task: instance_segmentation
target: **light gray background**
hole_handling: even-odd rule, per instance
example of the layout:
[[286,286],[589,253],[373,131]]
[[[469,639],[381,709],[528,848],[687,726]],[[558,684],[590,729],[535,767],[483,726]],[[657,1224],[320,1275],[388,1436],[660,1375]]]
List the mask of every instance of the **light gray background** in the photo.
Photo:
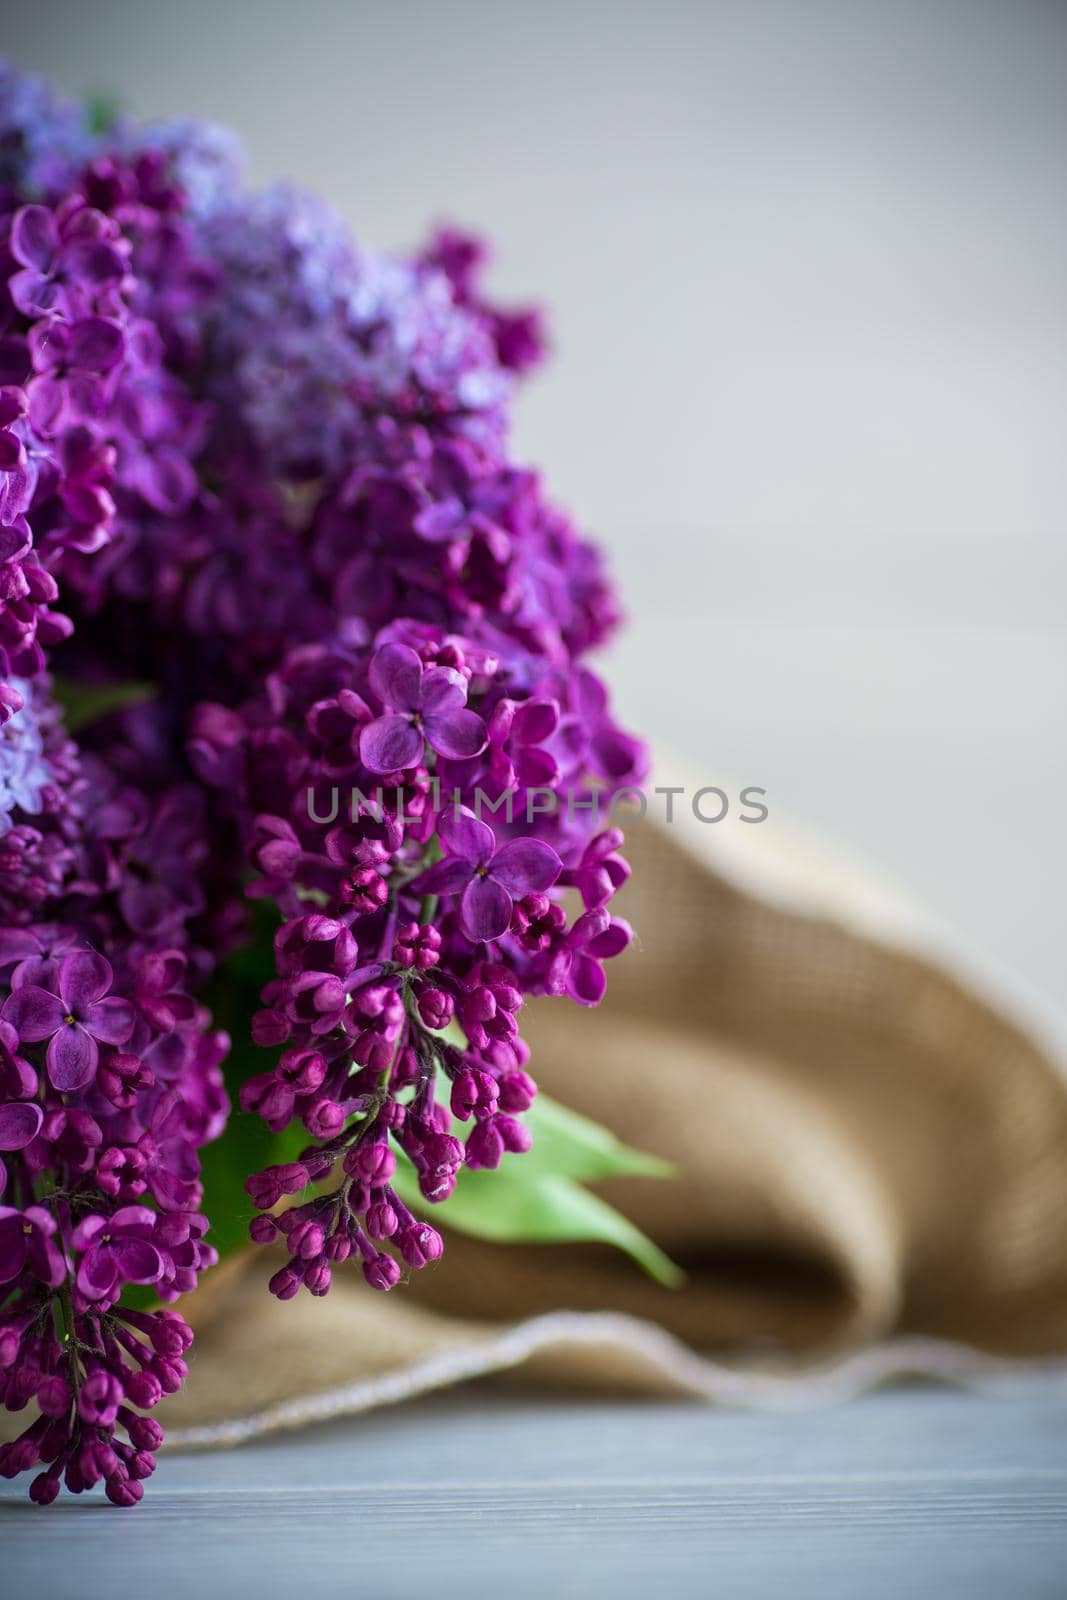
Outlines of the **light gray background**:
[[4,31],[7,53],[72,88],[115,88],[133,111],[225,119],[245,134],[256,178],[296,177],[331,195],[368,243],[405,245],[440,215],[486,227],[499,242],[498,290],[542,297],[552,309],[557,358],[521,402],[518,444],[609,545],[634,622],[611,661],[622,711],[715,780],[764,784],[774,806],[797,813],[880,863],[984,947],[1062,1001],[1067,960],[1065,553],[1067,5],[1035,0],[690,0],[399,0],[389,4],[8,0]]

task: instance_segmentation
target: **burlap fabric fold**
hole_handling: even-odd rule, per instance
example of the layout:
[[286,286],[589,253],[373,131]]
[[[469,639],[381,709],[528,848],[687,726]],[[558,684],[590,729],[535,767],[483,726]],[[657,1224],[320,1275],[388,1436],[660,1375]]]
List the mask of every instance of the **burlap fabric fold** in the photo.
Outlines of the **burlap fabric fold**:
[[329,1297],[281,1304],[267,1294],[268,1256],[252,1251],[218,1268],[184,1307],[198,1331],[189,1384],[160,1411],[175,1444],[226,1444],[265,1430],[389,1402],[431,1387],[502,1370],[525,1384],[695,1393],[742,1403],[808,1402],[905,1370],[968,1378],[1067,1350],[1067,1083],[1059,1019],[999,976],[977,966],[958,944],[866,872],[827,855],[780,823],[700,825],[683,806],[673,827],[646,821],[627,830],[635,877],[620,899],[639,939],[610,969],[608,1000],[590,1013],[562,1001],[537,1003],[527,1013],[535,1076],[550,1093],[681,1166],[680,1181],[627,1180],[601,1190],[686,1268],[686,1287],[667,1291],[605,1247],[490,1246],[448,1232],[445,1260],[388,1296],[369,1292],[357,1273],[337,1272]]

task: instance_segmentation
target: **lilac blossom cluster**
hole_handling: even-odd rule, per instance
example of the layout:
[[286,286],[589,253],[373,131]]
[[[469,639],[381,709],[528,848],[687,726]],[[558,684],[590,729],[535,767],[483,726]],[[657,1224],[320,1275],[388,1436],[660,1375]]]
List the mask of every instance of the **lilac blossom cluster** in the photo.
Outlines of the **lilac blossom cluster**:
[[163,1431],[146,1412],[182,1383],[191,1332],[172,1310],[139,1311],[123,1301],[127,1285],[149,1286],[156,1303],[176,1301],[215,1258],[202,1209],[197,1149],[221,1131],[228,1110],[220,1069],[227,1042],[189,991],[218,947],[211,921],[210,830],[202,789],[172,766],[162,773],[134,720],[80,751],[67,735],[48,671],[72,648],[72,615],[104,593],[139,525],[184,514],[198,494],[196,458],[208,413],[186,380],[197,358],[194,307],[213,287],[213,270],[197,254],[163,155],[143,152],[127,160],[92,149],[88,133],[44,86],[0,73],[0,260],[0,807],[0,1395],[8,1410],[36,1412],[18,1439],[0,1448],[0,1468],[7,1476],[38,1467],[29,1492],[41,1504],[100,1482],[118,1505],[139,1500]]
[[[265,1066],[241,1087],[241,1104],[275,1131],[302,1124],[307,1141],[298,1159],[249,1177],[253,1240],[285,1248],[269,1286],[279,1298],[327,1292],[334,1267],[352,1257],[381,1291],[442,1254],[441,1234],[400,1199],[399,1163],[428,1207],[449,1198],[461,1169],[491,1168],[531,1143],[522,1119],[536,1092],[518,1019],[528,996],[561,994],[591,1006],[604,994],[604,966],[631,938],[610,902],[628,874],[618,830],[598,831],[591,798],[641,780],[646,753],[613,719],[606,689],[585,660],[619,620],[598,553],[508,451],[512,386],[544,350],[538,313],[495,308],[480,290],[483,246],[448,228],[406,260],[365,252],[321,201],[287,187],[248,193],[232,138],[196,124],[125,125],[94,133],[43,85],[3,69],[0,75],[0,1141],[0,1395],[11,1410],[36,1405],[36,1419],[0,1456],[6,1474],[39,1466],[30,1494],[41,1502],[100,1481],[117,1504],[138,1499],[162,1433],[145,1411],[182,1382],[189,1330],[173,1310],[134,1310],[127,1284],[173,1302],[211,1261],[197,1152],[227,1121],[221,1066],[227,1045],[197,994],[215,965],[245,937],[250,904],[274,912],[273,962],[251,1030]],[[140,705],[101,717],[69,738],[51,674],[94,688],[135,680],[152,686]],[[313,796],[341,786],[356,797],[346,815],[323,821]],[[567,793],[567,806],[533,811],[521,803],[531,790]]]

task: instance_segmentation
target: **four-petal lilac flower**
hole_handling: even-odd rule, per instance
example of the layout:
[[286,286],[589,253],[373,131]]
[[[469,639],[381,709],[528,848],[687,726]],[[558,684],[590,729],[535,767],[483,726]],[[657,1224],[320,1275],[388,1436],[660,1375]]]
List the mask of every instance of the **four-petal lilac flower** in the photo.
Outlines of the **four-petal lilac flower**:
[[77,1271],[77,1287],[89,1301],[112,1301],[124,1283],[152,1283],[160,1278],[164,1270],[164,1261],[150,1240],[157,1221],[156,1214],[145,1206],[131,1205],[121,1208],[109,1217],[94,1214],[79,1224],[73,1233],[72,1243],[75,1250],[83,1253]]
[[125,337],[121,325],[112,319],[87,315],[70,324],[60,319],[43,320],[31,330],[28,341],[36,375],[27,385],[30,421],[38,431],[48,434],[56,432],[69,414],[75,417],[92,416],[98,402],[103,378],[121,362],[125,348]]
[[418,764],[426,741],[436,753],[449,759],[465,759],[479,754],[486,746],[486,728],[481,717],[466,708],[467,687],[463,676],[452,668],[437,666],[425,670],[418,654],[409,646],[389,642],[376,651],[368,670],[372,690],[387,709],[385,714],[363,727],[359,741],[360,756],[367,769],[379,775],[403,770]]
[[501,937],[510,926],[514,898],[546,890],[556,881],[563,866],[553,847],[536,838],[517,838],[497,850],[494,831],[467,807],[445,811],[438,824],[438,833],[449,854],[414,881],[413,891],[424,894],[461,894],[460,917],[464,932],[474,941],[488,941]]
[[14,990],[4,1006],[3,1017],[27,1043],[48,1040],[46,1063],[50,1080],[59,1092],[72,1092],[84,1087],[95,1077],[99,1056],[98,1043],[121,1045],[129,1039],[136,1021],[133,1009],[128,1001],[107,997],[114,978],[110,962],[95,952],[76,952],[64,957],[58,966],[55,993],[29,982]]
[[65,1275],[65,1265],[62,1252],[55,1241],[57,1226],[54,1218],[43,1207],[31,1206],[23,1211],[0,1205],[0,1283],[10,1283],[26,1268],[40,1281],[53,1288],[62,1283]]
[[8,248],[23,270],[12,275],[8,289],[17,308],[30,317],[54,311],[77,316],[84,308],[88,295],[121,282],[127,264],[115,242],[117,230],[110,218],[87,206],[70,208],[59,219],[45,206],[34,204],[23,206],[14,216]]

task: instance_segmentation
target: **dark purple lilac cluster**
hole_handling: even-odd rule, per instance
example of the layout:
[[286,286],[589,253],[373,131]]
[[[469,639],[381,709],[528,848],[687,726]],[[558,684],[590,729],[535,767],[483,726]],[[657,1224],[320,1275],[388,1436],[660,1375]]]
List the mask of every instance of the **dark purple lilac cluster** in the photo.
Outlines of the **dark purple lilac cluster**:
[[[198,255],[164,156],[145,151],[128,159],[92,148],[88,133],[40,87],[5,71],[0,77],[0,132],[5,186],[0,196],[0,719],[0,1342],[0,1390],[6,1408],[37,1413],[19,1439],[0,1450],[0,1468],[7,1476],[39,1466],[30,1493],[40,1503],[103,1480],[109,1498],[123,1505],[139,1500],[162,1431],[144,1412],[181,1384],[190,1332],[176,1312],[139,1312],[122,1302],[126,1285],[150,1285],[155,1301],[176,1301],[215,1258],[200,1205],[198,1148],[221,1131],[228,1110],[219,1067],[227,1044],[187,988],[214,952],[207,875],[212,841],[201,787],[171,764],[162,772],[132,720],[80,751],[68,736],[46,667],[63,665],[74,614],[101,601],[141,524],[182,516],[199,496],[197,461],[209,413],[188,379],[196,363],[197,307],[214,286],[213,269]],[[71,669],[83,680],[89,663],[75,652]]]
[[[447,1200],[461,1167],[487,1168],[530,1144],[519,1117],[535,1095],[518,1017],[527,995],[564,994],[593,1005],[604,993],[603,961],[626,947],[630,929],[610,914],[609,901],[627,875],[618,831],[589,825],[598,793],[637,771],[641,749],[570,706],[568,671],[509,644],[502,626],[461,635],[405,619],[377,632],[367,644],[304,645],[291,653],[259,694],[238,711],[201,705],[194,719],[193,755],[205,782],[220,786],[220,805],[236,805],[253,879],[249,892],[276,905],[284,918],[274,940],[276,973],[253,1025],[257,1043],[282,1048],[277,1065],[246,1082],[241,1101],[278,1129],[298,1117],[314,1140],[298,1162],[257,1174],[248,1190],[263,1212],[252,1231],[260,1243],[284,1237],[291,1257],[271,1282],[280,1296],[328,1290],[332,1266],[356,1253],[372,1286],[389,1289],[402,1273],[440,1255],[440,1235],[406,1208],[391,1181],[399,1158],[410,1165],[426,1202]],[[310,1188],[314,1197],[277,1212],[280,1201]],[[571,888],[579,909],[568,918],[559,894]],[[464,1140],[453,1131],[454,1122],[471,1125]],[[580,688],[597,701],[591,677]]]
[[[272,1291],[326,1293],[334,1266],[352,1256],[378,1290],[441,1256],[441,1235],[400,1198],[446,1201],[462,1168],[491,1168],[531,1143],[521,1118],[536,1094],[518,1021],[526,997],[552,993],[595,1005],[605,991],[603,964],[630,940],[610,901],[628,873],[619,832],[597,818],[613,792],[641,778],[645,751],[613,721],[605,688],[584,660],[618,620],[598,554],[507,452],[510,391],[544,348],[538,314],[494,308],[480,291],[481,244],[446,230],[410,260],[368,254],[318,199],[284,187],[247,193],[231,138],[193,123],[95,132],[40,84],[3,69],[0,75],[0,1142],[0,1389],[5,1406],[38,1414],[0,1461],[8,1474],[39,1466],[30,1494],[42,1502],[101,1481],[118,1504],[139,1498],[161,1430],[144,1412],[182,1381],[189,1330],[172,1310],[134,1310],[127,1285],[173,1302],[211,1261],[197,1152],[227,1120],[220,1065],[227,1043],[196,996],[213,968],[244,937],[249,903],[274,908],[274,958],[251,1033],[268,1054],[240,1097],[275,1132],[302,1123],[308,1140],[299,1159],[250,1177],[254,1240],[286,1245]],[[70,739],[51,672],[91,695],[142,683],[141,703],[96,717]]]

